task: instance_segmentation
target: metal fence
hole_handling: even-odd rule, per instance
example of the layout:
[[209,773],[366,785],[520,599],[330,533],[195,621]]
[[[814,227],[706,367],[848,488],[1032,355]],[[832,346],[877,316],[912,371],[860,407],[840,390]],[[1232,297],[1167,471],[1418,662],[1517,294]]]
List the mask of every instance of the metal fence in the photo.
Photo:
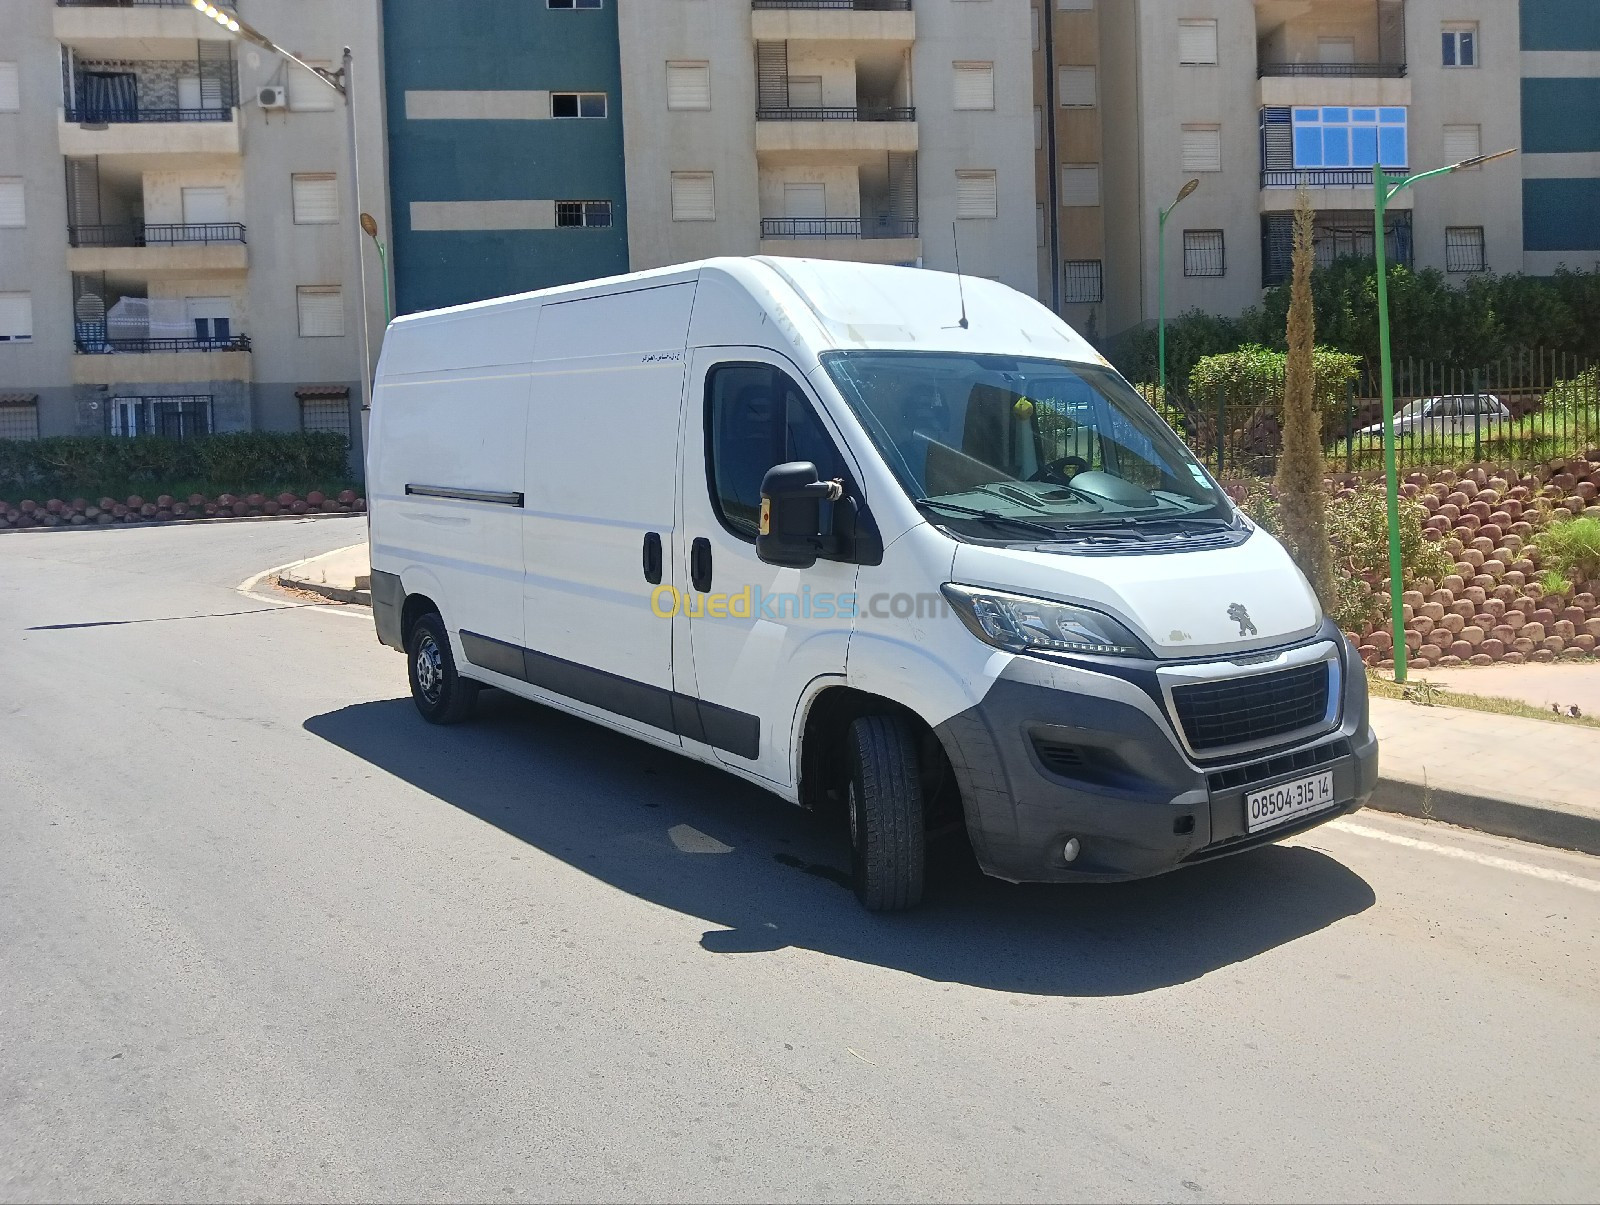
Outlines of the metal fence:
[[[1403,468],[1456,467],[1477,463],[1527,466],[1600,448],[1600,362],[1569,354],[1531,351],[1490,363],[1469,366],[1404,359],[1394,362],[1393,379],[1397,461]],[[1201,395],[1174,387],[1165,399],[1149,388],[1146,395],[1212,469],[1229,476],[1274,475],[1282,448],[1282,379],[1254,389],[1220,387]],[[1383,467],[1382,394],[1376,372],[1368,370],[1320,405],[1325,464],[1330,472],[1374,470]]]

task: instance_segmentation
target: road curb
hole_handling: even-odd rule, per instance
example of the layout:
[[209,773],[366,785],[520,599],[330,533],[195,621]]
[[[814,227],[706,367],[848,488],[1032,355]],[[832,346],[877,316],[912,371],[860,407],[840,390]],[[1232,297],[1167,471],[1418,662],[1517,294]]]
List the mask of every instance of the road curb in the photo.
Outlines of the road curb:
[[349,590],[339,587],[307,581],[293,577],[287,572],[280,572],[276,578],[276,584],[281,587],[318,594],[334,601],[371,607],[371,595],[369,590]]
[[1600,817],[1436,788],[1402,780],[1381,777],[1367,806],[1374,810],[1439,821],[1500,836],[1600,856]]

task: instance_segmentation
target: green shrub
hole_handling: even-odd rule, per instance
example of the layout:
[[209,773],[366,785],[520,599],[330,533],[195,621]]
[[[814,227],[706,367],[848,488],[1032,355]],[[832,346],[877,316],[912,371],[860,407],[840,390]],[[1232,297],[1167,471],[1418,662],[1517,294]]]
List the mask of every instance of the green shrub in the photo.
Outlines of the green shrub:
[[1558,380],[1547,392],[1544,397],[1543,412],[1556,414],[1575,414],[1591,411],[1600,406],[1600,364],[1568,379]]
[[182,442],[152,437],[56,437],[30,441],[0,441],[0,497],[86,496],[186,482],[204,483],[211,492],[243,492],[276,484],[342,481],[347,477],[348,440],[330,432],[254,432],[210,436]]
[[1600,579],[1600,520],[1585,516],[1552,523],[1537,536],[1537,546],[1543,559],[1570,584]]
[[[1272,413],[1280,412],[1284,383],[1286,355],[1255,344],[1248,344],[1232,352],[1204,357],[1196,364],[1189,377],[1189,391],[1197,406],[1205,406],[1221,389],[1231,405],[1262,403]],[[1348,386],[1360,373],[1360,362],[1357,357],[1324,346],[1313,349],[1313,378],[1315,398],[1326,413],[1344,402]]]

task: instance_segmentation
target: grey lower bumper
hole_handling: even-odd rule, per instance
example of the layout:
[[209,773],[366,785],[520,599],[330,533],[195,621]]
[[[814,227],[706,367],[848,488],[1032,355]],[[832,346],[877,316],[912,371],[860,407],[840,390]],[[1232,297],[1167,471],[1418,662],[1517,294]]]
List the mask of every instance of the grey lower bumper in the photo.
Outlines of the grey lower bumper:
[[378,638],[383,644],[400,651],[404,651],[404,634],[402,630],[402,619],[404,599],[404,590],[400,576],[373,569],[370,581],[373,615]]
[[[1340,637],[1346,667],[1340,726],[1296,745],[1198,766],[1183,754],[1157,702],[1144,702],[1126,681],[1018,657],[979,704],[937,728],[961,787],[969,837],[985,872],[1012,881],[1102,881],[1142,877],[1271,842],[1362,807],[1378,782],[1377,743],[1368,723],[1365,676]],[[1254,833],[1246,831],[1246,793],[1324,769],[1334,774],[1334,802],[1327,808]],[[1080,842],[1080,854],[1069,864],[1061,847],[1072,836]]]

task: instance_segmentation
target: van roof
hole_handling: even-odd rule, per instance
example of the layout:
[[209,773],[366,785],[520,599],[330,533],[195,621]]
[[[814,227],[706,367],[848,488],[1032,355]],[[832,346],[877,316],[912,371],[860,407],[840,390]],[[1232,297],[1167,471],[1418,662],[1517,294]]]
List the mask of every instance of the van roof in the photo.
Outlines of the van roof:
[[798,302],[813,321],[809,341],[824,347],[963,351],[983,354],[1028,355],[1079,362],[1106,363],[1103,357],[1071,327],[1037,301],[999,282],[980,276],[848,261],[756,256],[714,258],[398,317],[394,325],[413,328],[458,318],[470,312],[503,313],[528,307],[693,280],[707,274],[723,276],[765,309],[796,308],[785,303]]

